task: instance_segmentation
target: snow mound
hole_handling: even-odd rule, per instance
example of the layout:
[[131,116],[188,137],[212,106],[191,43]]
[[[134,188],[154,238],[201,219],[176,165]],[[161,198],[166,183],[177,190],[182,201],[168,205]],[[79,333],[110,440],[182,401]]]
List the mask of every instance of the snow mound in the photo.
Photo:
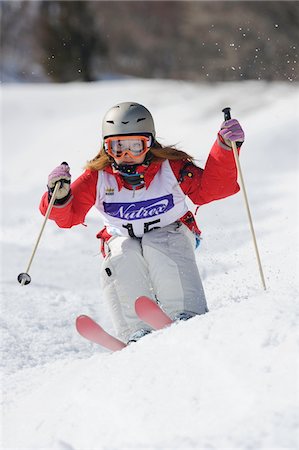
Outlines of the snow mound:
[[[18,450],[32,449],[76,450],[157,449],[298,449],[298,316],[298,137],[299,92],[297,84],[246,82],[211,85],[159,80],[127,80],[87,84],[3,86],[3,158],[2,282],[1,351],[4,370],[2,397],[3,411],[2,448]],[[165,144],[176,144],[197,157],[199,165],[203,166],[222,119],[222,108],[229,105],[246,131],[246,142],[242,148],[241,160],[267,284],[267,292],[262,290],[244,206],[241,194],[201,207],[197,217],[204,236],[197,258],[209,305],[209,313],[147,336],[123,350],[112,354],[82,339],[75,331],[74,322],[79,314],[90,314],[113,334],[113,329],[102,304],[98,273],[101,260],[95,235],[102,225],[95,210],[85,220],[88,226],[62,230],[48,223],[31,270],[32,284],[21,288],[16,281],[17,273],[24,271],[42,222],[38,206],[50,170],[63,160],[68,161],[74,179],[80,174],[85,162],[97,153],[100,142],[100,126],[102,115],[113,103],[132,100],[145,104],[153,113],[160,140]]]

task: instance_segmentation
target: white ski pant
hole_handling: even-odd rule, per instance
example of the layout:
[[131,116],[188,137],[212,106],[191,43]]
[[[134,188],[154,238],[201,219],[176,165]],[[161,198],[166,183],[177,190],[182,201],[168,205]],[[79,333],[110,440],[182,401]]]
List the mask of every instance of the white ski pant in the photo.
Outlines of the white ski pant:
[[203,288],[195,259],[194,248],[194,237],[192,233],[185,225],[176,222],[166,227],[153,230],[139,239],[128,237],[114,236],[107,242],[108,254],[103,262],[101,270],[101,284],[104,292],[105,302],[110,314],[117,336],[126,342],[131,334],[141,328],[149,329],[148,325],[144,324],[136,315],[134,307],[135,301],[138,297],[144,295],[159,301],[163,310],[173,319],[179,312],[188,312],[192,315],[204,314],[207,310],[207,305]]

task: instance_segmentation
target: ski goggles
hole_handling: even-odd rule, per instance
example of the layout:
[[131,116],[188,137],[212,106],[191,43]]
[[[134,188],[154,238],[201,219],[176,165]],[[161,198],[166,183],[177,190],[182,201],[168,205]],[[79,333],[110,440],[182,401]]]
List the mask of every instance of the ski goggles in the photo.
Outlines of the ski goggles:
[[146,136],[139,136],[115,136],[109,137],[104,139],[104,145],[106,153],[114,158],[119,158],[126,154],[133,158],[138,158],[143,155],[147,153],[150,148],[151,144],[151,138]]

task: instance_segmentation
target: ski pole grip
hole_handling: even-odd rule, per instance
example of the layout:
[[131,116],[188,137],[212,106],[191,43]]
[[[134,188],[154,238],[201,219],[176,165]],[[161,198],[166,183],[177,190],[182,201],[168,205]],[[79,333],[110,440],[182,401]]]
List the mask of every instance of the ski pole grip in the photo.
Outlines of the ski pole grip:
[[227,107],[222,110],[222,111],[224,114],[224,120],[226,121],[231,119],[231,115],[230,112],[231,108],[229,107]]

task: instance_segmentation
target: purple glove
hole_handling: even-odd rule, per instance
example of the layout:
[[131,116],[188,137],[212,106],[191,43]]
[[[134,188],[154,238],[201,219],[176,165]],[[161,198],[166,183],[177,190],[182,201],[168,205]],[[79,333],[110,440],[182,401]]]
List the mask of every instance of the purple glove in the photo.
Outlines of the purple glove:
[[239,142],[243,142],[245,137],[244,132],[239,123],[238,120],[234,119],[230,119],[222,123],[221,128],[220,132],[219,130],[219,135],[222,137],[225,142],[225,144],[231,147],[231,141]]
[[48,186],[49,194],[51,195],[54,190],[56,184],[59,180],[61,182],[61,186],[58,190],[56,196],[57,200],[62,199],[68,196],[70,192],[70,186],[71,178],[70,169],[68,165],[63,163],[62,164],[58,166],[49,174],[48,179]]

